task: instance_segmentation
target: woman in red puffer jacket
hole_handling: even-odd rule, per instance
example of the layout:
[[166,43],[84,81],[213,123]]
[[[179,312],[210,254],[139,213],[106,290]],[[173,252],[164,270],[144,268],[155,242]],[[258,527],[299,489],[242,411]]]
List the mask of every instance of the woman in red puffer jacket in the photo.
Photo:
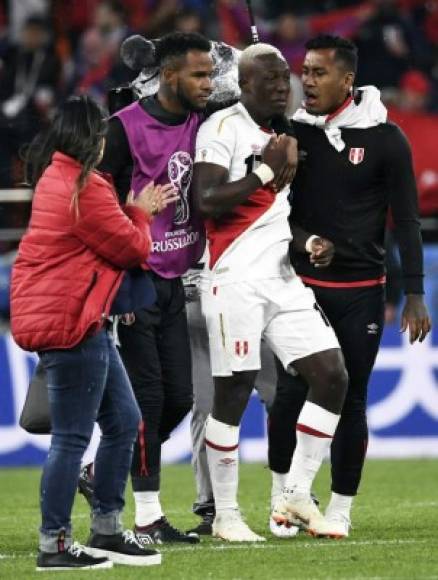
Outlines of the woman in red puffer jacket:
[[[57,150],[37,184],[33,201],[30,225],[21,243],[13,271],[11,292],[12,330],[16,342],[26,350],[38,350],[69,348],[79,343],[85,335],[94,333],[101,328],[109,312],[110,305],[121,283],[124,270],[142,264],[149,253],[151,242],[149,227],[151,204],[163,203],[161,199],[149,198],[154,187],[147,187],[145,193],[122,211],[113,188],[103,175],[89,169],[86,182],[80,193],[80,203],[73,193],[79,178],[85,182],[84,166],[74,157]],[[167,205],[169,198],[163,197]],[[155,193],[161,193],[158,186]]]
[[[105,322],[126,269],[141,265],[151,250],[149,226],[152,215],[177,199],[172,188],[149,185],[122,209],[111,184],[94,169],[102,157],[106,121],[98,105],[86,97],[75,97],[68,100],[58,113],[47,133],[39,137],[29,151],[35,190],[29,227],[21,242],[12,275],[11,292],[11,329],[16,342],[25,350],[37,350],[47,373],[52,437],[50,449],[41,480],[41,502],[42,520],[37,569],[64,569],[112,566],[112,561],[136,565],[159,563],[161,554],[146,550],[136,542],[131,532],[123,532],[120,517],[124,504],[124,492],[140,415],[128,378]],[[86,549],[72,543],[71,510],[79,476],[81,459],[91,437],[95,420],[101,425],[102,437],[95,464],[95,486],[90,538]]]

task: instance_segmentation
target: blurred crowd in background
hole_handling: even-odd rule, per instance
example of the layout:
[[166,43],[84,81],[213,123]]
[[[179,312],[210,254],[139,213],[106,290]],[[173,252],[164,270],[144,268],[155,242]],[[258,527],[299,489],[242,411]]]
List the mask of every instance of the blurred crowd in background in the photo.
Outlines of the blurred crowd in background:
[[[245,0],[0,0],[0,190],[19,185],[23,179],[20,151],[50,119],[58,103],[71,94],[87,93],[105,105],[108,89],[128,83],[137,75],[120,61],[119,48],[125,38],[137,32],[153,39],[173,30],[202,32],[212,39],[222,40],[236,47],[245,47],[252,41]],[[438,216],[438,160],[435,152],[438,132],[438,0],[253,0],[252,2],[261,40],[276,45],[289,62],[296,94],[300,91],[299,76],[307,39],[319,33],[330,33],[352,38],[359,47],[359,66],[356,85],[372,84],[379,87],[390,112],[390,117],[402,127],[411,141],[420,196],[420,208],[423,216]]]
[[[131,81],[136,75],[119,61],[119,48],[122,41],[132,33],[140,33],[152,39],[172,30],[198,31],[238,47],[245,47],[250,41],[250,31],[246,3],[242,0],[72,0],[3,0],[0,5],[0,187],[11,187],[21,178],[14,172],[16,155],[21,144],[28,141],[49,120],[54,107],[63,97],[76,93],[88,93],[104,103],[109,88]],[[369,0],[364,2],[347,0],[252,0],[261,39],[279,47],[287,59],[294,74],[299,75],[307,38],[323,31],[353,38],[359,47],[360,61],[357,85],[374,84],[381,88],[386,102],[399,110],[421,113],[438,111],[438,0]]]

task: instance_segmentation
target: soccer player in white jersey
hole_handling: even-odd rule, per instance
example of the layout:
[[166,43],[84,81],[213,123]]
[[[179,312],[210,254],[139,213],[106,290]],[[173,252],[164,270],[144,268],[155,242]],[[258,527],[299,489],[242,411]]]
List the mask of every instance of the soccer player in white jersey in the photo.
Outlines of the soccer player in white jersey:
[[328,450],[338,422],[347,386],[347,375],[342,355],[335,335],[315,303],[313,292],[304,286],[290,265],[288,251],[291,235],[288,222],[289,208],[287,196],[297,162],[296,142],[292,137],[274,135],[271,126],[276,116],[284,115],[289,91],[289,68],[281,53],[271,45],[257,44],[243,51],[239,63],[240,102],[214,114],[201,126],[197,139],[193,186],[200,208],[205,216],[209,246],[209,263],[205,269],[201,299],[209,336],[211,363],[215,386],[214,405],[206,424],[207,455],[216,505],[213,535],[229,541],[247,542],[265,540],[250,529],[241,517],[237,502],[239,425],[260,367],[260,343],[262,336],[287,370],[300,374],[309,384],[308,396],[297,422],[297,445],[284,491],[280,493],[271,516],[279,523],[303,523],[312,535],[332,537],[337,535],[312,501],[310,494],[311,484]]

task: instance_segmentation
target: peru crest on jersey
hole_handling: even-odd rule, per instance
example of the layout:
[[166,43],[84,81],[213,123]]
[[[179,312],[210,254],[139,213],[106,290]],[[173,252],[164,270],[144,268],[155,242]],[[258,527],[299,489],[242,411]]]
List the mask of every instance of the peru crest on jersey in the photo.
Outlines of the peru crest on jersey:
[[356,165],[360,164],[363,160],[364,158],[365,152],[364,148],[350,148],[349,153],[349,160],[352,164]]

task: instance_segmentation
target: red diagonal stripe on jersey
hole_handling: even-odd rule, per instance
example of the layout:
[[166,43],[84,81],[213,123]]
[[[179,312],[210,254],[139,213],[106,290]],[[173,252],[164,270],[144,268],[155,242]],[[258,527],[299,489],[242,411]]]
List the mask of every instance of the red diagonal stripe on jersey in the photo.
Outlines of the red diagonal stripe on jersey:
[[332,436],[314,429],[308,426],[303,424],[297,423],[296,428],[297,431],[300,431],[313,436],[321,438],[332,438]]
[[270,187],[260,187],[244,203],[234,208],[229,212],[217,219],[208,219],[205,223],[209,242],[210,264],[210,269],[212,269],[219,258],[235,239],[241,235],[259,218],[273,205],[276,195]]

